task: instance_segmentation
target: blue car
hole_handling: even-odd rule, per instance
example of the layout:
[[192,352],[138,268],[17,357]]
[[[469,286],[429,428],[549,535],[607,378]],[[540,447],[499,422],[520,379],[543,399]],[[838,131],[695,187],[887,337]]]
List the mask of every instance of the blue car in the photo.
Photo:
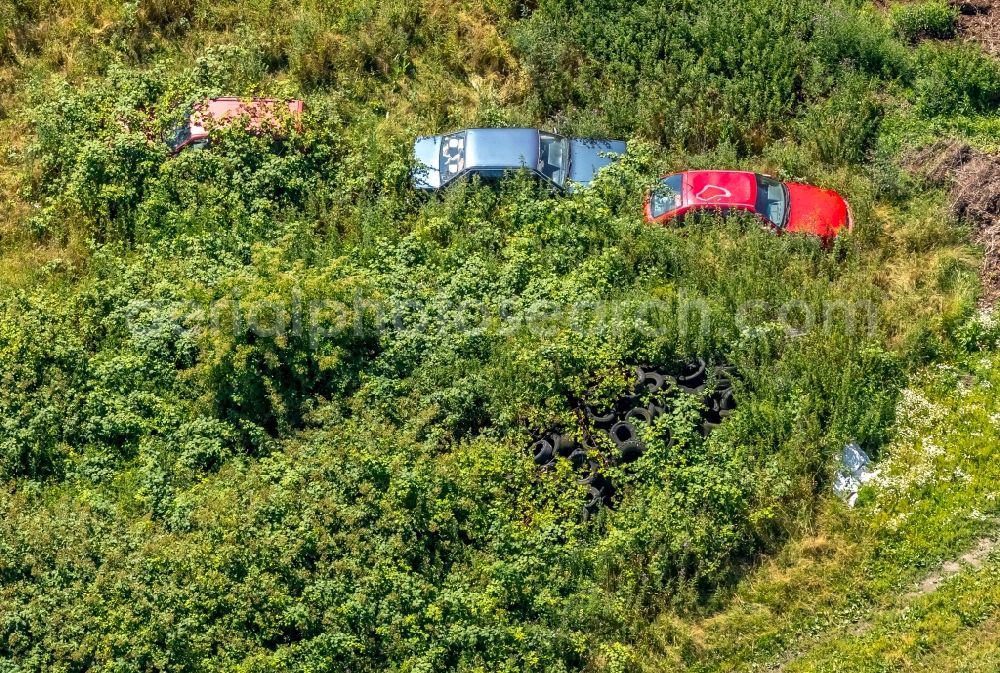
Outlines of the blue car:
[[431,191],[443,188],[463,177],[477,176],[485,182],[494,182],[503,177],[505,173],[523,168],[529,171],[545,184],[557,190],[571,191],[573,185],[585,186],[591,181],[598,170],[613,161],[613,157],[601,154],[625,154],[626,142],[616,140],[593,140],[568,138],[552,133],[532,128],[489,128],[465,130],[441,136],[419,137],[414,144],[414,154],[417,164],[414,174],[414,184],[417,189]]

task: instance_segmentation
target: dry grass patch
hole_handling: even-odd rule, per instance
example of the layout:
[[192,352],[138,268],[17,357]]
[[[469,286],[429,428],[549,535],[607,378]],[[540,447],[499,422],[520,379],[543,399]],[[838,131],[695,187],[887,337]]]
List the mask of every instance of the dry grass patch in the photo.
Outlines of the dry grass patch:
[[931,184],[947,190],[950,211],[956,218],[972,226],[976,242],[983,246],[985,254],[982,268],[983,302],[992,306],[1000,296],[1000,156],[979,151],[958,140],[946,139],[912,152],[906,161],[907,169],[924,178]]

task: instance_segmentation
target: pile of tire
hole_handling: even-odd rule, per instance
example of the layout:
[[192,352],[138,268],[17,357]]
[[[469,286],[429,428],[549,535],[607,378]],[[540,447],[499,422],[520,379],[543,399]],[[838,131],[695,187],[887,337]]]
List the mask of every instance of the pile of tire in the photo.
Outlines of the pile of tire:
[[597,446],[592,434],[585,434],[582,442],[578,441],[571,433],[553,432],[546,435],[533,443],[530,449],[535,462],[543,471],[552,469],[558,459],[567,459],[578,474],[577,483],[586,485],[588,491],[583,511],[585,519],[597,511],[601,504],[610,505],[613,501],[615,490],[612,481],[600,472],[601,465],[596,459]]
[[[631,387],[608,408],[598,408],[585,404],[580,405],[578,432],[559,429],[545,433],[531,445],[530,452],[536,465],[542,470],[551,470],[559,459],[567,460],[579,474],[578,482],[589,487],[582,515],[587,519],[602,505],[613,506],[615,491],[613,482],[600,472],[600,464],[596,459],[599,437],[605,437],[615,449],[610,461],[615,465],[626,465],[640,459],[647,449],[640,438],[638,423],[650,424],[657,418],[672,411],[671,399],[676,399],[677,393],[700,397],[702,404],[701,420],[697,430],[705,437],[715,429],[737,408],[732,385],[735,372],[733,367],[725,365],[715,367],[711,388],[708,365],[700,358],[682,364],[678,369],[659,366],[635,366],[636,375]],[[666,427],[664,441],[673,442],[671,430]]]
[[730,365],[719,365],[714,368],[714,384],[709,392],[705,393],[709,384],[706,364],[701,358],[684,365],[675,380],[678,389],[685,393],[700,397],[702,404],[702,419],[699,430],[703,436],[707,436],[735,411],[736,405],[732,383],[736,375],[735,368]]

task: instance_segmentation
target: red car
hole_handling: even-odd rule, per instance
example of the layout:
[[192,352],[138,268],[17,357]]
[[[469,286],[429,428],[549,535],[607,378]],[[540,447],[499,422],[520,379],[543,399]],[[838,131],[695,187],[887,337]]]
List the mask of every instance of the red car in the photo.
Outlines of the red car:
[[693,170],[661,177],[660,183],[647,197],[645,205],[646,220],[651,223],[680,222],[688,213],[719,211],[724,215],[735,210],[752,212],[777,230],[813,234],[826,239],[834,237],[843,227],[850,231],[853,226],[852,214],[849,206],[843,197],[831,190],[793,182],[781,182],[769,176],[750,172],[737,171]]
[[288,127],[283,124],[284,115],[290,115],[297,125],[305,108],[302,100],[281,101],[267,98],[253,98],[222,97],[210,99],[194,105],[181,124],[169,134],[166,140],[174,155],[187,147],[204,148],[208,143],[210,130],[226,127],[242,117],[247,120],[247,130],[256,133],[270,132],[279,136],[282,130]]

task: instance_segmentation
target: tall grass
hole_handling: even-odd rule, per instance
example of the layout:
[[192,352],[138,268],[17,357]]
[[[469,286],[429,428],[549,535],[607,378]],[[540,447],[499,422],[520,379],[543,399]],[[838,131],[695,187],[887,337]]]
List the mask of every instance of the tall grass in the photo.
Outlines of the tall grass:
[[[47,667],[478,670],[632,669],[644,638],[672,637],[648,626],[723,607],[749,568],[813,525],[826,503],[833,456],[851,439],[877,455],[891,447],[899,393],[913,371],[967,350],[976,295],[975,254],[941,210],[940,197],[895,174],[882,121],[915,101],[922,119],[986,105],[990,70],[978,60],[958,69],[952,50],[929,46],[912,53],[878,17],[837,2],[663,3],[325,2],[167,0],[114,5],[93,0],[7,10],[3,66],[13,73],[0,126],[13,147],[0,172],[5,203],[0,278],[0,497],[0,656],[27,670]],[[619,487],[616,501],[585,522],[579,515],[586,488],[566,462],[540,472],[523,451],[538,432],[558,426],[580,430],[579,407],[620,396],[636,363],[673,365],[694,356],[737,365],[738,412],[706,440],[694,429],[698,399],[678,396],[662,425],[643,431],[650,451],[631,470],[615,464],[604,441],[592,456]],[[473,123],[557,125],[562,131],[629,138],[630,154],[577,194],[552,196],[518,175],[494,189],[472,182],[431,198],[410,189],[412,138]],[[743,168],[837,188],[853,203],[857,229],[833,243],[764,231],[754,219],[708,217],[683,227],[650,227],[641,220],[642,197],[660,174],[689,166]],[[191,102],[222,93],[306,98],[305,122],[282,142],[232,128],[215,134],[211,150],[170,157],[160,138]],[[967,87],[941,109],[928,109],[924,93],[956,81]],[[683,661],[699,651],[678,626]]]

